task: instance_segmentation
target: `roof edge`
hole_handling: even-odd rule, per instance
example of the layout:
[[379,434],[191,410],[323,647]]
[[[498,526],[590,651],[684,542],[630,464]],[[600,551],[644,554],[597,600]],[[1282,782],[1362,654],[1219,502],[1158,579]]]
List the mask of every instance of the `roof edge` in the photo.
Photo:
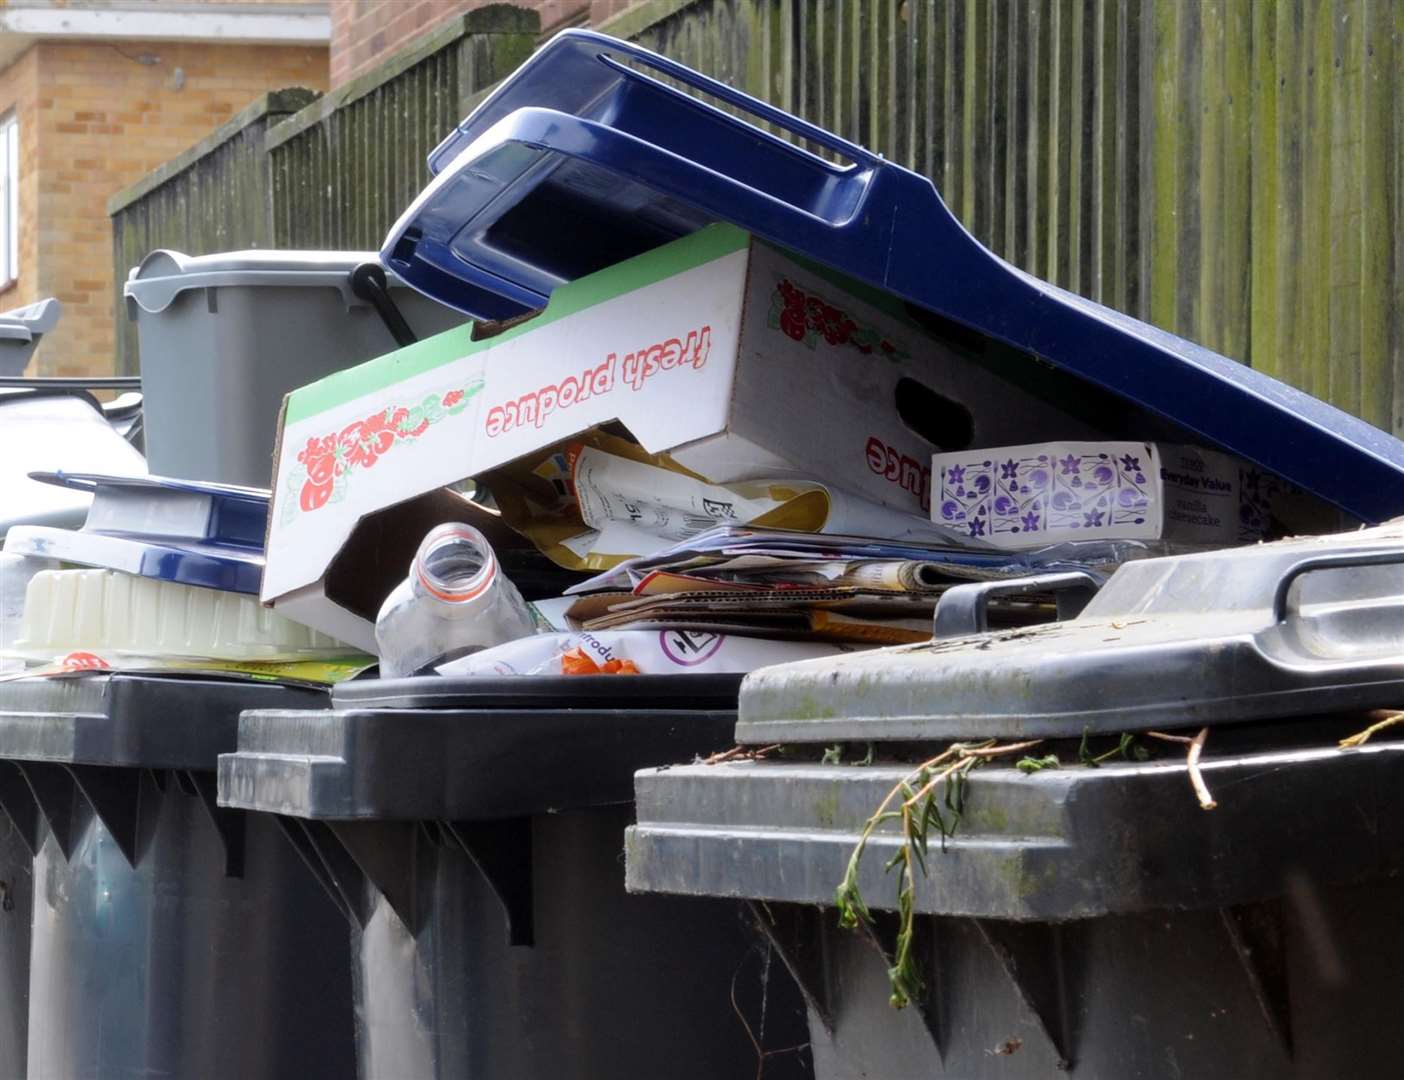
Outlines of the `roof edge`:
[[34,7],[10,4],[0,8],[0,33],[10,33],[38,39],[76,39],[215,42],[233,44],[284,44],[327,45],[330,40],[330,16],[324,7],[270,5],[263,9],[195,8],[190,9]]

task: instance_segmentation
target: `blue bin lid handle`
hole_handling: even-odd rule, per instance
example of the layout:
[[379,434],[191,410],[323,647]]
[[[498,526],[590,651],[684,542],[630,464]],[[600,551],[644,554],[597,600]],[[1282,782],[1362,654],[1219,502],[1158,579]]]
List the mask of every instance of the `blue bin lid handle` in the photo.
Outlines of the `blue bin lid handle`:
[[[882,157],[827,130],[648,49],[589,30],[566,30],[556,35],[533,59],[505,80],[485,101],[430,153],[427,160],[431,173],[436,175],[479,134],[533,98],[559,109],[574,103],[577,115],[588,114],[590,103],[604,101],[609,91],[628,81],[638,85],[650,85],[736,124],[736,119],[698,99],[687,97],[659,80],[630,66],[625,60],[700,91],[760,120],[859,164],[876,165]],[[792,152],[796,147],[749,123],[750,132]],[[561,81],[561,68],[569,65],[571,79]],[[549,63],[543,66],[541,56],[549,51]]]

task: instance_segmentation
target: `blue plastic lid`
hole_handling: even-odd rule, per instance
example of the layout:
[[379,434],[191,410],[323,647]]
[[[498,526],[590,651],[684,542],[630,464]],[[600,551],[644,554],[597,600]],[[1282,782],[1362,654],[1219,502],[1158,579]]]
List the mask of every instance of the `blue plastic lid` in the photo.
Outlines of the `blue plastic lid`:
[[125,572],[149,578],[226,591],[258,594],[262,576],[269,493],[265,490],[155,477],[134,478],[97,475],[35,472],[31,479],[93,493],[93,502],[81,531],[35,526],[12,527],[5,541],[5,551]]
[[266,537],[270,491],[263,489],[155,476],[131,477],[58,471],[30,473],[31,479],[93,494],[93,501],[83,531],[142,537],[180,538],[223,546],[262,549]]
[[[841,183],[882,160],[862,148],[646,50],[589,31],[566,31],[556,36],[503,84],[428,156],[434,179],[394,225],[381,251],[382,261],[412,287],[478,318],[500,318],[543,306],[554,287],[730,217],[729,198],[654,183],[642,168],[651,154],[676,174],[699,165],[719,181],[740,182],[745,196],[771,189],[790,201],[813,203],[839,214],[854,195]],[[657,75],[707,90],[710,95],[794,133],[844,161],[835,165],[663,85]]]
[[[478,318],[501,318],[541,306],[558,285],[723,220],[992,340],[1000,341],[1080,382],[1110,391],[1156,421],[1171,422],[1176,438],[1229,451],[1370,523],[1404,514],[1404,442],[1351,415],[1228,358],[1049,284],[1011,266],[977,242],[946,207],[929,179],[647,50],[591,32],[571,30],[557,35],[510,77],[429,156],[435,177],[394,226],[381,249],[381,260],[413,288]],[[701,94],[755,120],[751,124],[693,95]],[[758,124],[794,137],[790,143]]]

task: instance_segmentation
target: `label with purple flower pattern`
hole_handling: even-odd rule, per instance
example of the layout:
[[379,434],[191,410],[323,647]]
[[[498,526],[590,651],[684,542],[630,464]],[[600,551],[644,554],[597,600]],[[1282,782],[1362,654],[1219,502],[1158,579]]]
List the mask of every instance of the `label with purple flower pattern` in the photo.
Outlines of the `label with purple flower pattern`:
[[1193,544],[1229,544],[1253,537],[1242,537],[1241,463],[1227,455],[1190,447],[1111,441],[1045,443],[934,455],[932,519],[965,543],[1023,550],[1075,539],[1171,539]]

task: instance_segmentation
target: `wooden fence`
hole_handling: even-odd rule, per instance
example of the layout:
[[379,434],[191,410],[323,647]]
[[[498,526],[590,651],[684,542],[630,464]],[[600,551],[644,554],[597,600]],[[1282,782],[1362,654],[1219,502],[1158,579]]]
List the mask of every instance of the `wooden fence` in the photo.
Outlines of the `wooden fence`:
[[[1000,255],[1043,278],[1191,338],[1301,386],[1397,434],[1404,433],[1404,5],[1387,0],[644,0],[599,28],[635,40],[820,124],[929,176],[971,231]],[[507,23],[465,48],[476,59],[465,82],[463,62],[412,54],[268,130],[273,237],[280,246],[373,246],[422,180],[422,155],[457,119],[462,107],[526,54],[528,22]]]

